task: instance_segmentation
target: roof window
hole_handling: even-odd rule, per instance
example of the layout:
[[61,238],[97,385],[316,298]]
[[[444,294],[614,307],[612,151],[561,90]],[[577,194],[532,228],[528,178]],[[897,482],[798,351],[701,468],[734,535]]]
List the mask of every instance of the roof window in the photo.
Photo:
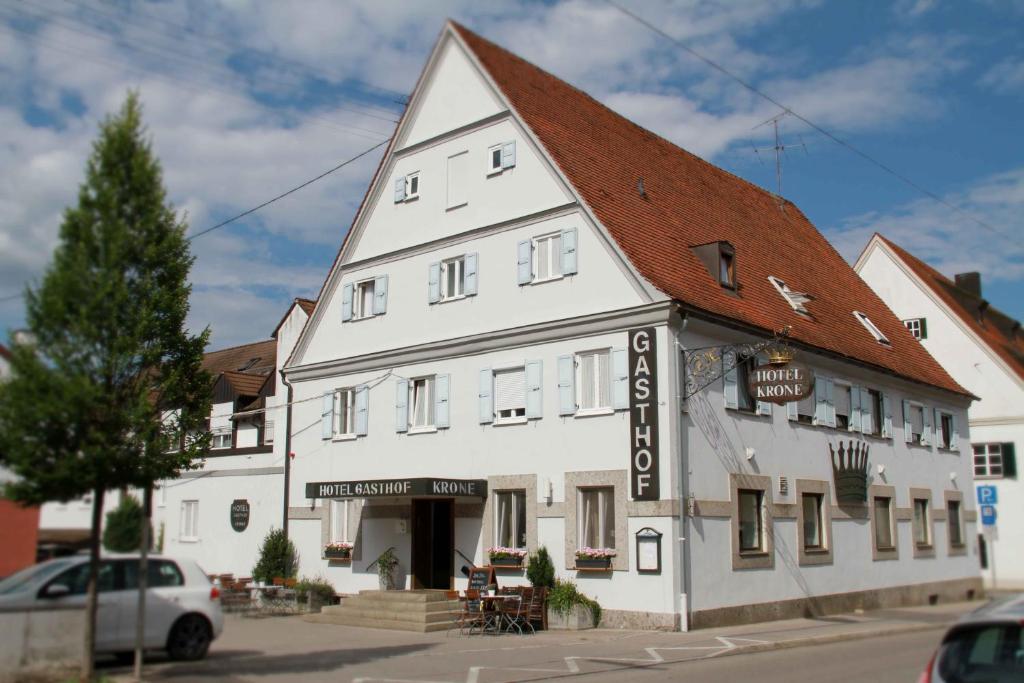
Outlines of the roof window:
[[858,311],[853,311],[853,314],[858,320],[875,338],[880,343],[886,345],[892,345],[889,340],[874,323],[870,320],[866,314]]
[[805,308],[804,304],[814,300],[814,296],[793,290],[781,279],[774,276],[768,276],[768,280],[779,292],[794,310],[801,314],[810,315],[809,311]]
[[717,279],[721,286],[733,290],[737,289],[737,279],[735,249],[729,242],[720,241],[692,247],[695,254],[699,257],[713,277]]

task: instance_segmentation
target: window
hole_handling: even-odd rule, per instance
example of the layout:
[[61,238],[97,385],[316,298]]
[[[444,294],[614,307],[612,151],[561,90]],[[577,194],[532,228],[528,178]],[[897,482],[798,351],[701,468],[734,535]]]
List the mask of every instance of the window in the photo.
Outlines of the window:
[[891,344],[889,340],[873,322],[863,313],[858,311],[854,311],[853,314],[857,319],[874,337],[880,344],[889,345]]
[[739,548],[741,552],[764,552],[764,532],[762,511],[764,491],[755,489],[740,489],[738,493],[739,507]]
[[929,516],[929,500],[925,499],[915,498],[913,502],[913,515],[914,539],[916,545],[926,547],[931,545],[931,526]]
[[615,548],[614,489],[610,487],[604,488],[579,489],[578,501],[579,537],[580,548]]
[[456,258],[451,259],[441,262],[441,300],[458,298],[464,296],[465,292],[465,257],[460,256]]
[[526,420],[526,380],[525,368],[494,371],[494,387],[496,423],[522,422]]
[[735,252],[730,248],[724,246],[720,249],[719,256],[719,281],[722,286],[736,289],[735,259]]
[[514,167],[516,162],[515,145],[515,141],[505,143],[492,146],[488,148],[487,163],[487,176],[500,174],[504,170]]
[[922,435],[924,431],[924,410],[923,406],[905,403],[908,408],[908,414],[905,418],[905,426],[909,425],[911,432],[909,443],[922,444]]
[[801,501],[803,517],[803,544],[805,549],[820,549],[824,547],[822,505],[823,495],[814,493],[804,493],[801,497]]
[[797,312],[807,315],[810,315],[804,304],[815,299],[808,294],[792,290],[785,282],[778,278],[770,275],[768,279],[771,283],[779,292],[790,306]]
[[871,389],[862,388],[861,395],[862,433],[875,436],[881,436],[883,420],[883,414],[882,396],[879,391]]
[[835,412],[836,428],[845,430],[849,429],[851,423],[852,407],[852,389],[850,385],[834,383],[834,408]]
[[502,155],[502,145],[496,145],[489,148],[488,153],[488,175],[500,173],[502,169],[502,165],[501,161]]
[[816,399],[813,391],[810,395],[800,400],[796,405],[797,421],[806,424],[814,424],[814,420],[816,411]]
[[608,349],[577,354],[577,403],[580,412],[609,410],[611,406],[610,367],[610,357]]
[[409,384],[410,427],[413,429],[426,429],[434,427],[434,376],[410,380]]
[[974,625],[966,624],[950,633],[937,654],[935,680],[958,682],[996,682],[1020,680],[1024,677],[1024,626],[1016,623],[1006,623],[990,624],[983,623]]
[[469,156],[468,151],[464,151],[447,158],[447,209],[454,209],[468,204]]
[[232,431],[228,428],[220,428],[212,432],[211,445],[212,449],[232,448]]
[[405,199],[406,201],[417,198],[419,194],[419,172],[409,173],[405,178],[406,190]]
[[1002,477],[1004,473],[1002,444],[996,443],[978,444],[973,445],[974,461],[974,473],[976,477],[984,477],[991,478]]
[[556,279],[562,276],[561,262],[562,242],[561,233],[556,233],[539,237],[533,238],[533,257],[534,267],[533,278],[534,282]]
[[495,495],[495,544],[502,547],[526,549],[526,500],[525,491],[497,491]]
[[[184,578],[178,566],[173,562],[166,560],[160,560],[148,559],[147,564],[147,588],[176,587],[184,585]],[[138,574],[139,562],[135,560],[120,560],[116,563],[120,566],[123,578],[123,590],[138,590]]]
[[937,410],[937,428],[938,447],[947,449],[951,449],[954,445],[954,433],[953,418],[952,414],[939,412]]
[[963,534],[963,530],[961,518],[961,502],[958,500],[949,500],[947,503],[947,517],[949,528],[949,539],[951,547],[959,547],[964,545]]
[[179,540],[189,542],[198,540],[198,500],[186,500],[182,501]]
[[350,388],[339,390],[334,393],[334,405],[333,409],[334,419],[334,423],[332,432],[334,437],[355,436],[355,390]]
[[919,340],[927,338],[926,319],[924,318],[915,318],[913,319],[908,319],[903,321],[904,324],[914,337]]
[[875,545],[878,550],[890,550],[894,548],[892,525],[891,505],[892,499],[888,497],[875,497],[873,502],[874,520],[874,529]]
[[349,499],[335,499],[330,501],[330,543],[349,543],[349,523],[351,508],[353,501]]
[[370,317],[374,314],[373,309],[375,290],[375,280],[371,279],[356,283],[354,292],[352,314],[355,319]]
[[[64,585],[70,590],[70,595],[85,595],[88,587],[89,573],[89,562],[83,562],[63,572],[47,584],[47,588],[54,585]],[[102,560],[98,568],[97,583],[97,591],[102,592],[107,592],[115,590],[115,571],[114,562]]]

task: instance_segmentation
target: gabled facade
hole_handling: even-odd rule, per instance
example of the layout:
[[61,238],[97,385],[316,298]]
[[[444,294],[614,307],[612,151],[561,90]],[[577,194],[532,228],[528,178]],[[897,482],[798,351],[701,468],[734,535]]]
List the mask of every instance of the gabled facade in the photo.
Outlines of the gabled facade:
[[977,539],[983,548],[983,574],[987,584],[1001,588],[1024,588],[1024,487],[1016,472],[1016,446],[1024,444],[1024,335],[1018,322],[988,304],[982,295],[981,278],[978,273],[957,274],[952,280],[878,233],[872,237],[856,263],[856,270],[890,307],[926,348],[962,385],[980,398],[969,410],[970,450],[964,453],[971,458],[976,486],[997,490],[996,523]]
[[[610,111],[585,94],[452,22],[443,31],[284,371],[293,396],[288,528],[301,556],[301,574],[326,576],[342,594],[379,586],[373,562],[389,547],[399,555],[399,585],[409,588],[466,588],[464,570],[491,563],[491,547],[530,552],[546,545],[559,571],[601,602],[608,626],[687,628],[865,606],[967,596],[978,588],[968,467],[955,440],[938,448],[931,432],[895,418],[903,403],[951,416],[966,441],[968,393],[942,369],[794,206],[695,157]],[[760,351],[784,328],[787,347],[817,375],[813,393],[801,402],[775,406],[753,399],[746,382]],[[501,584],[526,582],[522,568],[498,570]],[[328,544],[351,544],[350,557],[333,560],[324,552]]]

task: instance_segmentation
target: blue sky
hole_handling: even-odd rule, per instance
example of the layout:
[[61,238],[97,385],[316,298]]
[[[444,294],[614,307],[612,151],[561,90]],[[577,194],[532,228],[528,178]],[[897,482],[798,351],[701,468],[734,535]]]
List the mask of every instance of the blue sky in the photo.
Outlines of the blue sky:
[[[280,2],[104,2],[100,0],[0,0],[0,285],[0,327],[11,330],[24,322],[20,300],[2,300],[42,273],[54,246],[62,208],[73,201],[97,122],[120,104],[127,88],[138,88],[171,198],[198,231],[264,201],[388,137],[446,17],[450,16],[569,81],[637,122],[756,184],[775,189],[775,172],[770,147],[771,126],[758,126],[779,111],[600,0],[553,2],[390,2],[383,0]],[[784,160],[783,190],[851,261],[876,229],[948,274],[979,269],[987,299],[1018,319],[1024,316],[1024,137],[1019,130],[1024,93],[1024,1],[898,0],[893,3],[735,0],[721,3],[649,1],[623,4],[827,129],[995,229],[999,235],[929,199],[788,116],[781,121],[781,138],[792,147]],[[267,337],[293,296],[315,296],[380,157],[378,152],[242,221],[196,240],[192,326],[212,326],[214,348]]]

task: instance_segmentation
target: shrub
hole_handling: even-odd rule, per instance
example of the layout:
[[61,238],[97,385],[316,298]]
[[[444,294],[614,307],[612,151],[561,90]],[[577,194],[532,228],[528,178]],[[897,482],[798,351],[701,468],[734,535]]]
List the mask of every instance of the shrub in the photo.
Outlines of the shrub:
[[527,578],[534,587],[542,587],[551,588],[555,586],[555,569],[549,554],[545,546],[541,546],[536,553],[530,555],[529,562],[527,569]]
[[548,606],[557,613],[564,616],[570,612],[575,605],[587,606],[591,611],[595,626],[599,625],[602,612],[600,605],[594,600],[579,592],[575,583],[570,580],[557,580],[554,587],[548,592]]
[[[102,541],[104,548],[112,552],[133,552],[141,550],[141,527],[144,514],[141,504],[133,496],[124,495],[118,506],[107,514],[105,528],[103,532]],[[152,527],[150,536],[152,540]]]
[[295,584],[297,603],[302,604],[307,602],[309,594],[313,594],[323,604],[329,604],[335,593],[334,587],[327,579],[322,576],[318,576],[312,578],[304,577]]
[[275,578],[293,578],[297,575],[298,563],[298,555],[295,548],[282,529],[272,529],[267,533],[259,550],[259,559],[252,571],[253,579],[257,581],[271,582]]

